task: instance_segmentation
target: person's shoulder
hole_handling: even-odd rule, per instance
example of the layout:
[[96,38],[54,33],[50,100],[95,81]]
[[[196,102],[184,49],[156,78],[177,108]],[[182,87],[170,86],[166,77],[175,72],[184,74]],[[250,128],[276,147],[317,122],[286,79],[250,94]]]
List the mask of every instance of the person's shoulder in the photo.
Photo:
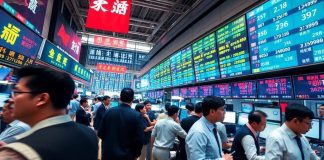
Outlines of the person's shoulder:
[[201,120],[197,120],[192,126],[192,128],[191,126],[189,133],[190,131],[195,132],[204,132],[205,128],[204,130],[204,125]]

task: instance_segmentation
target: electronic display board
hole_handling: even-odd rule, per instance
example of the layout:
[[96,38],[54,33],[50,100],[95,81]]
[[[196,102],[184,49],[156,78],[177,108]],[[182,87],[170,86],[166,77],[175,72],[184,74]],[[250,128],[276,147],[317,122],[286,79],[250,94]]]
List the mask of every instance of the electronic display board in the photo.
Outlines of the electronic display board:
[[155,98],[162,98],[164,94],[164,91],[162,90],[158,90],[156,91],[155,92]]
[[156,67],[154,67],[150,69],[149,74],[149,80],[148,78],[149,82],[150,85],[149,88],[151,90],[157,89],[157,85],[158,85],[156,80],[155,77],[156,71]]
[[193,67],[192,53],[191,46],[189,46],[180,51],[179,51],[172,56],[171,56],[170,60],[171,65],[172,81],[172,86],[177,86],[192,83],[196,82],[195,81],[195,79]]
[[251,73],[250,66],[249,53],[247,36],[245,18],[244,16],[239,18],[217,30],[216,34],[217,38],[217,43],[220,68],[221,73],[221,77],[224,78],[236,76],[241,75],[246,75]]
[[194,60],[195,72],[196,82],[200,82],[205,81],[212,80],[220,78],[219,67],[217,53],[216,46],[215,33],[213,33],[201,39],[194,43],[193,43],[192,47]]
[[148,98],[155,98],[155,91],[148,91],[147,94]]
[[199,89],[198,96],[200,97],[204,97],[208,96],[213,95],[213,86],[211,85],[202,85],[204,86],[199,86],[198,89]]
[[172,96],[180,96],[180,92],[179,88],[176,88],[172,89]]
[[185,97],[190,98],[194,98],[198,97],[198,86],[194,86],[192,87],[188,87],[187,90],[187,96]]
[[324,37],[324,9],[324,1],[320,0],[271,0],[254,9],[250,12],[246,14],[247,18],[251,57],[252,73],[264,72],[299,66],[307,65],[317,63],[324,62],[324,53],[323,49]]
[[147,73],[143,75],[140,79],[140,90],[143,91],[150,89],[149,88],[149,74]]
[[171,87],[171,74],[170,63],[170,59],[167,59],[155,67],[155,73],[154,77],[153,77],[156,82],[156,88],[158,89],[160,88]]
[[185,87],[184,88],[180,88],[180,97],[186,98],[187,96],[188,89]]
[[254,81],[245,81],[241,82],[233,82],[232,85],[232,97],[235,98],[256,98],[256,82]]
[[292,82],[290,77],[277,77],[279,78],[262,79],[257,81],[258,98],[267,98],[286,99],[293,99]]
[[218,97],[227,98],[231,98],[232,96],[231,85],[229,83],[226,83],[222,84],[215,84],[213,87],[213,95]]
[[301,75],[297,76],[293,76],[294,88],[295,97],[298,99],[323,99],[324,97],[324,73],[318,73],[320,74]]

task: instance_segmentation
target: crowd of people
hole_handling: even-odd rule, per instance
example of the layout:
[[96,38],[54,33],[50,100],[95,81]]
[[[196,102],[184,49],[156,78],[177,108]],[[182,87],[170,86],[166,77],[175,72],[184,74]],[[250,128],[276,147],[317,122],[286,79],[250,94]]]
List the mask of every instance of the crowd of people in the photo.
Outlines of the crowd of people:
[[[315,160],[319,159],[303,134],[310,130],[314,116],[313,112],[304,105],[292,104],[286,108],[285,121],[280,128],[273,131],[266,140],[266,147],[260,149],[257,135],[265,129],[267,114],[259,110],[252,111],[248,117],[248,122],[239,129],[235,135],[233,142],[228,140],[223,122],[226,112],[224,99],[213,96],[206,96],[203,101],[195,104],[188,103],[186,107],[189,116],[185,118],[180,122],[178,117],[179,107],[168,102],[165,106],[165,111],[157,116],[151,109],[151,101],[145,101],[136,105],[134,110],[131,106],[134,98],[134,91],[130,88],[124,88],[120,94],[120,106],[110,108],[110,97],[106,96],[95,98],[92,104],[88,104],[88,100],[84,98],[77,100],[78,96],[74,92],[75,87],[72,79],[68,74],[37,66],[29,66],[20,69],[17,74],[19,80],[13,89],[11,98],[5,101],[3,109],[3,119],[8,125],[0,135],[0,159],[31,160],[70,160],[74,159],[83,160],[98,160],[98,149],[101,148],[101,160],[132,160],[136,159],[143,160],[167,160],[171,158],[170,152],[174,147],[175,139],[179,139],[179,146],[176,157],[178,159],[199,160],[208,159],[231,160],[293,160]],[[324,104],[319,111],[320,115],[324,117]],[[265,149],[265,155],[261,155],[261,149]],[[98,138],[103,142],[98,147]]]

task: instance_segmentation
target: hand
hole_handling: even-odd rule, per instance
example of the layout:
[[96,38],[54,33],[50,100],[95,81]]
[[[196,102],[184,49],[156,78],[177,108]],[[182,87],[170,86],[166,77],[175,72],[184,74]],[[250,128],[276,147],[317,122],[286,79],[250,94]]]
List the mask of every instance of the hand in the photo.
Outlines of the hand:
[[179,117],[178,117],[174,120],[178,123],[180,123]]
[[233,158],[231,154],[224,154],[223,159],[228,160],[233,160]]
[[2,141],[0,141],[0,147],[4,147],[2,146],[6,145],[6,143]]
[[149,118],[150,117],[146,114],[143,114],[144,119],[145,118]]

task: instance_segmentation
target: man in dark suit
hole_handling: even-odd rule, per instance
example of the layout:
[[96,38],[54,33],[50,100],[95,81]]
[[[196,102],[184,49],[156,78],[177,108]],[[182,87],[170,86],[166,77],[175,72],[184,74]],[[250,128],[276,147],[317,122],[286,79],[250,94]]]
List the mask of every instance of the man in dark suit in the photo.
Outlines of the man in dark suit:
[[100,127],[101,122],[104,115],[107,109],[109,108],[110,104],[110,97],[108,96],[103,96],[102,99],[102,103],[98,108],[96,112],[96,115],[94,119],[94,126],[95,130],[99,131],[98,130]]
[[80,106],[77,111],[76,114],[76,122],[82,124],[87,125],[85,126],[90,126],[91,116],[91,114],[85,111],[89,108],[87,107],[89,107],[88,102],[86,98],[84,98],[80,100]]
[[100,126],[98,132],[98,137],[102,139],[102,160],[118,160],[116,159],[125,160],[134,160],[135,158],[140,156],[144,140],[144,127],[142,123],[142,117],[140,113],[132,109],[131,106],[134,96],[134,91],[130,88],[125,88],[121,91],[120,98],[121,103],[120,103],[119,107],[110,108],[105,114],[103,118]]

